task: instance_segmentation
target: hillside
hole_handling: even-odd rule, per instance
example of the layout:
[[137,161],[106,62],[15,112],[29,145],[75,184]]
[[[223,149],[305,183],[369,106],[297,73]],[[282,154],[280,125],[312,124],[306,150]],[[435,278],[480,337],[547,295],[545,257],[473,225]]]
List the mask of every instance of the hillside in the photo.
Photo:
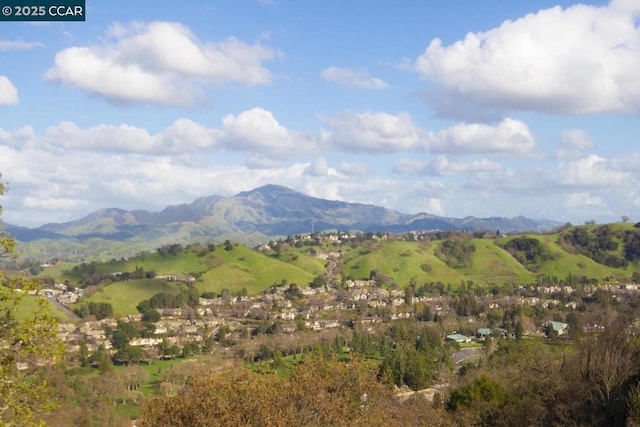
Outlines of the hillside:
[[[534,283],[538,280],[563,280],[569,275],[603,281],[630,281],[635,272],[640,278],[640,252],[630,250],[628,245],[621,243],[625,238],[633,245],[640,246],[630,235],[640,239],[640,231],[631,224],[612,224],[605,226],[589,226],[571,227],[559,233],[549,234],[526,234],[495,239],[482,239],[459,236],[452,240],[461,242],[458,248],[450,249],[447,256],[442,254],[442,248],[447,245],[447,240],[435,240],[428,242],[378,242],[352,251],[344,256],[343,274],[354,279],[368,279],[373,271],[386,280],[404,286],[412,280],[418,284],[440,281],[454,285],[469,280],[482,285],[523,284]],[[602,259],[602,255],[585,255],[586,249],[567,245],[565,236],[572,235],[577,230],[583,230],[594,237],[604,227],[608,227],[618,245],[607,252],[606,260],[627,260],[615,266],[606,265],[594,258]],[[526,242],[533,247],[516,250],[519,241],[521,247]],[[471,247],[466,254],[462,254],[464,245]]]
[[[151,298],[156,293],[177,293],[182,289],[187,289],[186,278],[191,277],[196,279],[194,285],[199,294],[207,292],[219,293],[226,290],[232,293],[244,292],[256,294],[275,284],[286,282],[303,287],[308,286],[317,275],[323,274],[325,261],[307,256],[298,250],[290,250],[280,255],[267,255],[237,243],[226,245],[192,246],[187,248],[177,244],[164,246],[154,253],[144,253],[131,258],[74,265],[65,264],[66,269],[56,265],[45,270],[41,275],[53,277],[57,282],[68,281],[77,286],[98,290],[83,302],[107,302],[113,305],[115,313],[126,314],[137,313],[136,306],[143,300]],[[176,277],[169,281],[168,277]]]
[[[569,227],[555,234],[524,234],[507,237],[479,238],[468,232],[455,232],[418,235],[419,241],[406,241],[403,235],[387,236],[383,239],[374,235],[342,238],[340,242],[328,239],[322,242],[310,239],[281,241],[269,250],[258,251],[237,243],[183,246],[178,244],[166,245],[154,252],[102,263],[81,264],[71,268],[51,267],[43,273],[59,281],[67,280],[81,287],[102,285],[90,301],[117,303],[117,309],[127,313],[142,300],[150,298],[155,293],[186,289],[186,277],[193,277],[198,294],[223,292],[257,294],[272,286],[284,283],[307,287],[319,276],[328,275],[327,266],[333,265],[330,278],[338,283],[343,279],[367,280],[373,277],[383,286],[396,285],[402,287],[440,283],[456,289],[459,284],[468,282],[487,287],[582,281],[613,282],[640,281],[640,230],[629,223],[597,226]],[[599,242],[607,248],[604,258],[599,245],[577,247],[571,236],[601,237]],[[166,282],[166,276],[183,277],[175,283]],[[332,261],[325,260],[330,252]]]

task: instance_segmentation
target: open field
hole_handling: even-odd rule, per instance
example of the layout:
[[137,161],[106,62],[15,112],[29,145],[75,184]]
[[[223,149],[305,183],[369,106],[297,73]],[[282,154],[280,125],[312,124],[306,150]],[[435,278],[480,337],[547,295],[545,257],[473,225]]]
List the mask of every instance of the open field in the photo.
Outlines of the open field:
[[141,301],[151,298],[154,294],[162,292],[166,293],[177,294],[184,285],[180,284],[171,284],[155,279],[140,279],[130,281],[113,283],[107,286],[102,286],[95,294],[88,298],[83,299],[82,303],[95,302],[106,302],[111,304],[114,310],[114,315],[138,314],[136,307]]

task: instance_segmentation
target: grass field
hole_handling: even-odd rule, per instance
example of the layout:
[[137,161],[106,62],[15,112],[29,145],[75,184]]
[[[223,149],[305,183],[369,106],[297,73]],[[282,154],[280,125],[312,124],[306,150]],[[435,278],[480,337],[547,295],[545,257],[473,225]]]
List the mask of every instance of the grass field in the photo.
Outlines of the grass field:
[[[39,307],[38,300],[44,300],[40,297],[26,294],[20,294],[20,301],[15,311],[15,315],[18,320],[25,320],[32,316],[32,315]],[[45,299],[45,310],[54,318],[61,322],[69,321],[67,314],[59,310]],[[5,307],[5,301],[0,301],[0,310]]]
[[[459,283],[469,281],[482,285],[524,284],[534,283],[539,276],[554,276],[561,280],[572,274],[602,281],[626,281],[636,271],[640,271],[640,261],[634,261],[626,268],[614,268],[603,265],[558,243],[561,233],[571,232],[572,228],[557,234],[526,234],[542,242],[543,252],[551,256],[544,257],[536,264],[522,265],[509,253],[501,248],[516,235],[493,240],[473,238],[466,238],[476,248],[465,265],[451,268],[435,255],[435,251],[443,241],[419,242],[375,240],[341,246],[333,242],[318,246],[295,246],[283,244],[280,254],[259,252],[237,243],[228,251],[224,245],[216,245],[214,252],[201,245],[186,249],[175,255],[163,255],[153,252],[131,258],[86,265],[71,274],[63,273],[72,269],[70,264],[58,265],[47,270],[42,274],[79,283],[83,275],[93,270],[98,273],[132,272],[141,266],[145,272],[153,271],[159,275],[181,275],[194,274],[199,278],[196,284],[199,292],[219,292],[225,289],[234,292],[244,289],[253,295],[283,281],[305,287],[316,277],[326,272],[326,261],[312,255],[313,251],[342,252],[342,273],[346,278],[367,279],[374,270],[386,283],[405,286],[413,282],[419,285],[434,282],[450,284],[455,288]],[[618,249],[610,253],[622,257],[624,246],[620,236],[630,230],[636,230],[632,224],[609,224],[614,240],[619,243]],[[102,298],[114,300],[119,299],[109,291]],[[599,226],[590,225],[583,228],[590,231]],[[122,310],[129,311],[132,304],[122,306]]]
[[88,298],[83,299],[81,303],[96,302],[106,302],[111,304],[114,310],[114,315],[138,314],[136,307],[141,301],[151,298],[154,294],[162,292],[175,294],[178,293],[183,285],[179,284],[171,284],[155,279],[142,279],[123,282],[117,282],[100,288],[95,294]]
[[418,284],[439,281],[446,283],[459,283],[462,277],[458,272],[452,269],[434,255],[434,249],[435,241],[431,246],[414,242],[391,242],[384,244],[380,244],[370,249],[356,249],[347,254],[343,267],[343,274],[347,277],[351,276],[355,279],[368,279],[372,270],[389,277],[397,284],[403,286],[408,285],[414,278]]
[[315,275],[296,266],[262,254],[241,245],[237,245],[231,250],[226,250],[222,247],[217,247],[215,253],[220,264],[207,271],[199,280],[197,284],[199,291],[218,292],[225,288],[232,292],[239,291],[245,287],[249,294],[256,294],[266,289],[273,284],[280,284],[284,279],[290,284],[294,283],[303,287],[312,282]]
[[534,282],[534,276],[527,270],[514,258],[490,240],[482,239],[472,239],[471,243],[476,247],[476,251],[473,253],[469,267],[463,270],[465,277],[478,283],[482,283],[486,284],[491,283],[497,284],[510,283],[521,284]]

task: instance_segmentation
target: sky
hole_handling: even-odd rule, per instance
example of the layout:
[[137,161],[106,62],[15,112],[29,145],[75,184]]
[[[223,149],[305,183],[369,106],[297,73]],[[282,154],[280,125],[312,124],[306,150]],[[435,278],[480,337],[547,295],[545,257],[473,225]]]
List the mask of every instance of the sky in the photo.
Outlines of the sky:
[[181,2],[86,0],[86,22],[0,22],[0,173],[9,190],[0,199],[4,222],[29,227],[78,219],[98,209],[114,207],[155,211],[210,195],[229,196],[267,184],[280,184],[315,197],[383,206],[404,213],[424,212],[449,217],[527,216],[574,223],[619,221],[623,215],[640,222],[640,0],[619,0],[577,3],[566,1],[459,0],[455,2],[424,0],[320,0],[189,0]]

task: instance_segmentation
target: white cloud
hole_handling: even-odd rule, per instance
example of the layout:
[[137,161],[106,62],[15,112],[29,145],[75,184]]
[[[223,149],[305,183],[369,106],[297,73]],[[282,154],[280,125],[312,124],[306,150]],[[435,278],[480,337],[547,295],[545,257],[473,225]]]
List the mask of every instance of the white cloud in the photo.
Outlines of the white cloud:
[[220,136],[220,131],[206,128],[188,119],[179,119],[169,127],[154,135],[150,135],[147,130],[129,125],[112,126],[103,124],[86,129],[82,129],[72,122],[62,122],[57,125],[47,129],[43,141],[53,147],[61,147],[66,149],[111,152],[152,153],[157,154],[190,152],[209,147],[215,147]]
[[532,155],[535,148],[535,139],[526,124],[517,120],[506,118],[495,127],[482,124],[460,124],[441,131],[429,134],[430,150],[435,153],[463,154],[486,153],[501,153],[513,155]]
[[328,164],[326,158],[320,157],[316,162],[311,164],[305,169],[304,174],[312,176],[327,176],[329,172]]
[[117,103],[153,103],[177,106],[191,106],[202,101],[205,97],[204,88],[211,85],[239,84],[249,86],[267,84],[272,81],[272,75],[263,63],[277,57],[278,53],[257,43],[251,45],[232,37],[218,43],[201,42],[187,27],[179,23],[153,22],[146,24],[132,24],[128,26],[114,24],[108,31],[109,40],[101,45],[68,48],[56,54],[54,66],[45,73],[45,79],[69,85],[103,97]]
[[464,175],[475,174],[485,172],[491,172],[500,171],[503,167],[498,163],[485,159],[469,161],[458,159],[449,160],[446,156],[438,156],[430,162],[425,171],[431,175],[438,176],[445,176]]
[[369,89],[381,89],[385,88],[389,85],[381,79],[370,76],[368,70],[364,68],[357,70],[347,68],[333,67],[329,67],[322,71],[321,75],[324,80],[347,86]]
[[570,194],[567,200],[566,204],[568,208],[573,209],[589,207],[596,206],[602,207],[607,206],[605,202],[601,197],[597,197],[591,196],[589,192],[582,192],[578,193],[574,193]]
[[429,162],[417,159],[407,158],[403,158],[396,161],[393,167],[393,172],[402,175],[426,175],[443,177],[446,176],[474,176],[480,173],[501,171],[503,169],[500,164],[487,159],[483,159],[468,161],[457,158],[452,160],[443,155],[439,155]]
[[498,27],[485,32],[467,34],[466,38],[444,47],[440,39],[434,39],[423,54],[415,61],[415,68],[423,77],[441,85],[446,94],[463,97],[479,106],[576,114],[607,112],[640,112],[640,88],[637,71],[640,67],[640,30],[635,23],[640,12],[635,0],[621,0],[604,7],[577,5],[563,10],[560,6],[530,14],[513,21],[506,21]]
[[16,88],[12,83],[6,76],[0,75],[0,105],[12,105],[18,103],[18,92]]
[[365,164],[361,163],[347,162],[342,162],[338,170],[341,174],[349,176],[362,176],[369,175],[372,171],[371,167]]
[[20,40],[0,40],[0,51],[19,50],[26,50],[44,46],[39,42],[27,42]]
[[0,146],[3,145],[19,147],[23,148],[37,145],[37,137],[32,127],[26,126],[12,132],[7,131],[0,127]]
[[321,131],[321,139],[327,146],[340,151],[346,151],[380,153],[387,153],[424,148],[424,131],[414,124],[410,116],[404,113],[396,115],[385,113],[362,113],[346,112],[330,117],[320,117],[329,129]]
[[428,166],[426,162],[418,159],[402,158],[395,162],[392,169],[394,173],[402,175],[423,175],[426,171]]
[[584,149],[589,148],[593,146],[593,141],[589,135],[585,131],[581,129],[572,129],[574,130],[563,131],[561,135],[561,141],[564,146],[571,148],[580,149]]
[[583,129],[573,129],[573,130],[562,131],[560,138],[561,147],[556,152],[556,156],[559,158],[575,158],[580,157],[583,151],[594,146],[593,140],[591,138]]
[[317,150],[316,143],[313,138],[299,133],[290,131],[279,123],[270,111],[260,108],[253,108],[237,115],[229,114],[223,120],[223,128],[224,134],[222,142],[227,150],[244,151],[255,153],[268,154],[270,158],[283,159],[290,158],[304,154],[314,154]]
[[445,215],[445,211],[440,200],[436,198],[430,198],[426,201],[426,205],[424,211],[433,215],[443,216]]
[[24,207],[47,210],[70,210],[77,207],[82,206],[86,203],[82,200],[66,198],[37,197],[38,198],[28,196],[23,199]]
[[113,153],[136,153],[157,155],[168,154],[187,154],[207,150],[221,150],[244,153],[248,158],[248,163],[260,167],[271,167],[279,165],[279,161],[318,153],[316,137],[288,130],[278,122],[270,111],[259,108],[255,108],[236,115],[230,114],[223,118],[221,128],[209,128],[188,119],[178,119],[171,126],[151,135],[146,129],[126,124],[117,126],[102,124],[84,129],[72,122],[61,122],[54,126],[47,128],[42,138],[38,138],[29,126],[13,132],[0,128],[0,143],[15,147],[38,146],[59,149]]
[[559,166],[558,176],[560,184],[572,187],[586,187],[609,188],[628,185],[631,177],[627,172],[616,170],[612,167],[612,162],[600,157],[596,155],[591,155],[585,158],[564,163]]

